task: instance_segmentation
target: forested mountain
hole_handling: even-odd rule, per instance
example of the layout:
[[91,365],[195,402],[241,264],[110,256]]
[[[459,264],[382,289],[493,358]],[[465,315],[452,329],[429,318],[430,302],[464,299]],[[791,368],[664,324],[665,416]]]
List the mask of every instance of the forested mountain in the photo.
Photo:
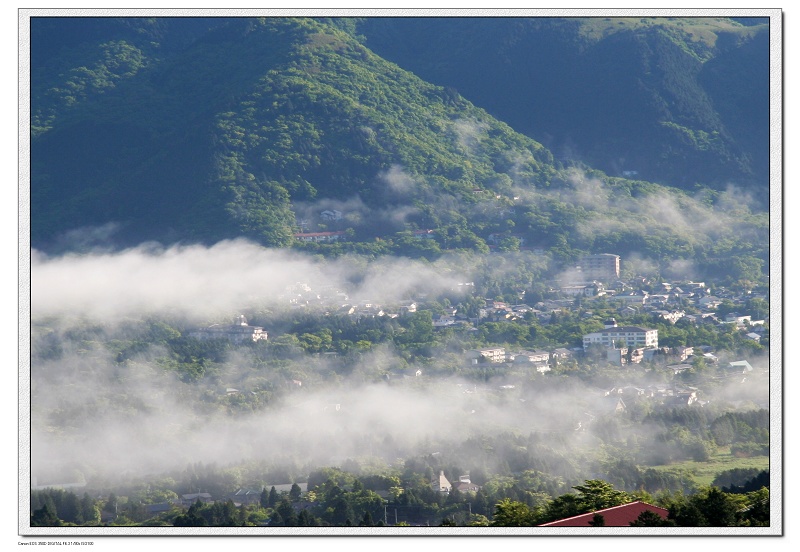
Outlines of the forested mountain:
[[540,141],[561,158],[579,159],[614,176],[633,171],[646,180],[692,189],[697,183],[722,188],[731,183],[755,187],[764,192],[768,177],[769,133],[769,27],[763,19],[677,18],[594,18],[368,18],[359,27],[371,49],[435,84],[452,87],[519,131]]
[[[295,221],[289,204],[324,197],[346,200],[358,197],[368,210],[406,208],[434,194],[472,203],[473,188],[497,188],[512,163],[528,176],[544,181],[553,172],[549,152],[460,98],[425,82],[381,59],[332,25],[309,19],[228,20],[175,54],[153,44],[154,26],[142,21],[147,30],[135,39],[86,41],[33,68],[33,173],[32,184],[33,242],[38,244],[64,229],[113,221],[126,225],[126,233],[140,239],[220,239],[244,234],[267,245],[288,245]],[[469,151],[470,134],[480,131],[486,138],[482,151]],[[410,173],[404,182],[386,183],[393,169]],[[506,151],[524,156],[521,160],[503,159]],[[170,27],[157,29],[169,35]]]
[[[766,86],[765,28],[718,20],[713,28],[681,22],[651,22],[524,19],[120,18],[32,18],[31,25],[31,235],[33,247],[53,251],[74,246],[78,236],[112,234],[115,247],[147,241],[209,243],[241,236],[267,246],[291,246],[299,230],[343,230],[362,253],[408,253],[408,230],[435,230],[436,243],[422,253],[455,248],[485,251],[493,236],[513,248],[521,243],[552,252],[556,259],[571,260],[588,251],[606,250],[658,259],[685,258],[718,270],[719,259],[744,258],[746,278],[758,277],[767,255],[763,150],[767,149],[762,87]],[[331,225],[317,220],[322,209],[336,209],[344,218]],[[669,187],[638,179],[646,175],[665,180]],[[574,155],[563,156],[567,141],[575,139]],[[745,117],[738,108],[754,105]],[[541,144],[551,142],[558,156]]]

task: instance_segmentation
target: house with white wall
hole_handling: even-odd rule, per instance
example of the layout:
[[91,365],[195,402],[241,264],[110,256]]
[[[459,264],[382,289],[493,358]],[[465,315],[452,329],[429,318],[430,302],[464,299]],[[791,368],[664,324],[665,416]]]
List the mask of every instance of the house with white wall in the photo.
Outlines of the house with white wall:
[[588,350],[590,346],[598,344],[606,348],[616,348],[624,344],[629,347],[642,348],[650,348],[654,349],[658,348],[658,330],[636,326],[616,326],[615,322],[614,325],[606,328],[602,331],[590,333],[583,336],[583,345],[584,351]]

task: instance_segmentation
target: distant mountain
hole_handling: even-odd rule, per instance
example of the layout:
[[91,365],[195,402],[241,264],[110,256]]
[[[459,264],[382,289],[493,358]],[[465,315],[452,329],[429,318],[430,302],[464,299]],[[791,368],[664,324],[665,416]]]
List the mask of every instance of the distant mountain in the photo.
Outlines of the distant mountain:
[[[693,186],[696,172],[715,176],[695,181],[722,189],[724,173],[739,175],[746,191],[760,169],[743,136],[761,127],[744,117],[732,122],[731,115],[761,93],[761,81],[740,82],[761,69],[757,49],[763,28],[726,21],[714,48],[688,41],[679,49],[671,26],[621,25],[618,33],[575,20],[437,20],[285,18],[32,18],[31,27],[31,237],[33,247],[56,252],[109,237],[116,247],[149,241],[209,243],[242,236],[267,246],[321,249],[318,244],[300,244],[294,233],[332,231],[352,245],[325,250],[434,257],[446,249],[535,248],[567,261],[589,251],[635,252],[656,259],[689,258],[712,267],[733,254],[746,256],[748,274],[757,274],[767,257],[767,217],[759,208],[711,188]],[[674,184],[691,189],[691,195],[647,181],[646,174],[676,176]],[[747,240],[716,240],[735,227]],[[609,175],[582,160],[597,160]],[[556,155],[531,136],[552,144]],[[728,70],[738,62],[741,77]],[[421,241],[414,229],[433,239]]]
[[523,133],[543,143],[560,159],[577,159],[612,175],[636,174],[638,178],[692,190],[697,183],[723,189],[730,184],[747,187],[766,199],[769,172],[769,25],[764,18],[507,18],[366,18],[357,26],[371,50],[433,83],[455,88],[466,98]]

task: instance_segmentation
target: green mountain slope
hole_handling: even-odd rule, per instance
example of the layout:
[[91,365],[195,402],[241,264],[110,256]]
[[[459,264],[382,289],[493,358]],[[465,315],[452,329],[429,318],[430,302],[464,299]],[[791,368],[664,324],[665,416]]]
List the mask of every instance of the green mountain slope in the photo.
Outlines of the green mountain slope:
[[730,184],[745,186],[765,195],[768,181],[769,26],[759,19],[753,26],[722,18],[595,18],[365,18],[358,27],[371,49],[435,84],[456,87],[461,93],[519,131],[542,142],[560,158],[581,160],[614,176],[635,171],[639,178],[692,190],[697,183],[723,189]]
[[[33,241],[46,240],[59,230],[113,220],[127,224],[136,239],[161,237],[166,229],[184,238],[215,239],[237,235],[249,236],[270,245],[286,245],[290,239],[289,201],[311,200],[314,196],[348,198],[357,194],[368,207],[387,208],[395,200],[406,205],[432,188],[463,200],[477,187],[490,186],[503,150],[526,151],[528,171],[542,173],[541,161],[550,161],[549,155],[539,144],[518,135],[477,108],[380,59],[345,34],[313,20],[233,20],[181,52],[162,60],[140,54],[142,68],[73,108],[66,103],[47,129],[41,125],[33,141]],[[426,175],[415,195],[394,193],[378,175],[398,164],[411,174]],[[490,135],[481,152],[465,152],[459,119],[472,121]],[[118,48],[134,49],[133,45],[119,42]]]
[[[344,231],[350,245],[325,245],[328,250],[435,257],[445,249],[540,248],[565,261],[592,250],[635,253],[656,259],[688,258],[708,268],[741,257],[747,259],[738,274],[758,279],[767,257],[767,218],[730,194],[698,189],[693,198],[669,187],[606,175],[575,161],[563,165],[544,147],[461,96],[454,88],[434,85],[372,53],[355,35],[356,20],[269,18],[199,19],[74,20],[61,37],[57,20],[31,21],[42,43],[32,54],[31,235],[33,247],[53,251],[74,246],[79,237],[113,231],[113,245],[126,246],[147,241],[212,243],[226,238],[245,237],[267,246],[299,246],[322,251],[320,244],[298,244],[292,234],[302,230]],[[410,230],[433,230],[433,240],[419,241]],[[454,55],[462,53],[466,38],[452,44]],[[324,210],[339,214],[330,221],[319,217]]]

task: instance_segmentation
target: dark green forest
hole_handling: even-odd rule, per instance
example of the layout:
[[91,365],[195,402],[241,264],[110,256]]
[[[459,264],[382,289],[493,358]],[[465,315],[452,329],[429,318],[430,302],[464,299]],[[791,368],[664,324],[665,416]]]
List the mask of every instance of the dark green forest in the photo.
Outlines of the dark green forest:
[[769,170],[768,86],[769,24],[762,19],[745,19],[659,17],[631,18],[578,17],[569,19],[525,18],[370,18],[358,24],[372,50],[432,83],[454,88],[516,130],[539,140],[559,158],[576,159],[614,176],[633,171],[642,179],[691,190],[697,183],[723,189],[730,181],[763,189]]
[[[601,480],[588,480],[551,499],[541,492],[520,493],[518,484],[470,493],[451,492],[444,496],[426,486],[414,487],[413,483],[396,477],[361,477],[336,470],[323,470],[310,476],[322,480],[304,495],[296,483],[289,491],[277,492],[275,486],[262,489],[251,504],[237,505],[231,500],[205,503],[198,499],[185,510],[175,506],[153,515],[140,500],[145,496],[140,490],[124,502],[113,494],[94,500],[85,492],[82,497],[70,491],[54,489],[33,492],[31,498],[31,525],[35,527],[99,526],[102,514],[113,520],[108,526],[241,527],[372,527],[419,525],[461,527],[519,527],[540,525],[547,522],[643,499],[657,502],[670,510],[669,518],[641,516],[629,526],[648,527],[761,527],[769,524],[769,487],[749,492],[725,492],[716,487],[709,487],[689,496],[678,493],[653,497],[646,492],[626,493]],[[526,473],[518,483],[529,485],[540,474]],[[171,490],[160,490],[161,496],[168,496]],[[381,496],[387,492],[393,498],[388,501]],[[159,493],[149,488],[147,494]]]

